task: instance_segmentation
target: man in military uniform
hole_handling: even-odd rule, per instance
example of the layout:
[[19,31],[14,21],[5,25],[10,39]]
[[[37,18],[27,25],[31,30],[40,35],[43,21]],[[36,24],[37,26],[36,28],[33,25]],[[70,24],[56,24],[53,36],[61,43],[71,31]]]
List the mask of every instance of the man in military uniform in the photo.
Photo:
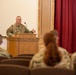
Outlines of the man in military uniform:
[[35,30],[34,29],[31,31],[28,30],[27,27],[26,27],[22,24],[21,23],[21,18],[22,17],[18,16],[16,18],[16,23],[12,25],[8,28],[6,32],[7,36],[13,36],[17,34],[24,33],[35,33]]

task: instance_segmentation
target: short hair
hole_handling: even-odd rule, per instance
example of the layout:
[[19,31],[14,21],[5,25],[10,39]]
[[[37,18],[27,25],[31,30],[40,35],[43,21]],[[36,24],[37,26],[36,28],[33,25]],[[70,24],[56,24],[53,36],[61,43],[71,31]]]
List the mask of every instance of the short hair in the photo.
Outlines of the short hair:
[[58,31],[57,30],[53,30],[49,32],[55,36],[58,36]]
[[16,18],[20,17],[21,19],[21,16],[17,16]]

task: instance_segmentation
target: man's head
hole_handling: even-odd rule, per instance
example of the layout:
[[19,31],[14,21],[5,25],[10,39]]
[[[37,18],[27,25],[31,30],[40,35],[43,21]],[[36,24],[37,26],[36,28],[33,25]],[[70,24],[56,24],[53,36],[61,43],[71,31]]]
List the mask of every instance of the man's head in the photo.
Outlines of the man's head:
[[2,39],[2,35],[0,33],[0,46],[2,44],[3,40]]
[[16,24],[21,24],[21,18],[22,17],[18,16],[16,18]]

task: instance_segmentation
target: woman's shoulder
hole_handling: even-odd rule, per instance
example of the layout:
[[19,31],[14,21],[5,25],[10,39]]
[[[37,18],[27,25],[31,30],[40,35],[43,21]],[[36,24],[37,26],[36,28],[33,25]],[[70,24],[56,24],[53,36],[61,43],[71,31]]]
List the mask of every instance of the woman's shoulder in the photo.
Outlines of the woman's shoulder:
[[58,46],[59,51],[63,54],[66,55],[64,54],[68,54],[68,52],[65,48],[59,47]]
[[62,47],[58,47],[60,51],[61,50],[65,50],[66,52],[66,49]]
[[44,56],[45,50],[41,50],[43,51],[40,51],[34,55],[32,59],[38,61],[42,60]]
[[66,49],[62,47],[58,47],[59,50],[63,52],[67,52],[67,50]]

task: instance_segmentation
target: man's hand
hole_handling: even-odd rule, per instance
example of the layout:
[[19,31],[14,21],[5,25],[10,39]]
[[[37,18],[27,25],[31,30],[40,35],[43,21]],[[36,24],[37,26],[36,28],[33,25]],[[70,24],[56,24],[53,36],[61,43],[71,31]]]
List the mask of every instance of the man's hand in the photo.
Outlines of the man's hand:
[[32,32],[35,33],[36,33],[36,29],[35,31],[33,27]]

